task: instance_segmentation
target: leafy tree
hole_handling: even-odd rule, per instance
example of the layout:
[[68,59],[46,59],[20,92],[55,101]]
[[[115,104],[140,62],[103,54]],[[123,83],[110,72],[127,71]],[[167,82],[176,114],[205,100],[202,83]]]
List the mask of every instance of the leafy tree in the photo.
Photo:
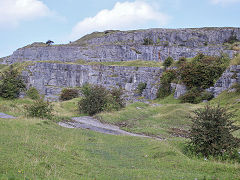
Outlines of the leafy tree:
[[80,100],[78,104],[79,112],[82,113],[86,113],[90,115],[93,115],[103,111],[106,111],[117,110],[125,106],[124,101],[121,97],[123,93],[120,89],[114,89],[110,91],[105,88],[105,87],[98,85],[92,85],[86,84],[88,85],[84,85],[81,89],[81,93],[83,96],[81,100]]
[[214,81],[219,78],[226,68],[229,62],[229,58],[224,57],[217,57],[205,56],[201,54],[200,54],[193,58],[193,62],[189,62],[181,64],[179,71],[180,78],[182,81],[187,87],[189,89],[196,87],[203,89],[209,88],[210,87],[214,85]]
[[192,125],[189,136],[191,140],[189,144],[193,151],[198,154],[201,154],[207,157],[211,155],[211,156],[215,156],[227,154],[232,154],[236,149],[240,147],[240,140],[232,135],[233,132],[240,129],[240,127],[234,125],[234,121],[230,120],[233,118],[233,114],[228,112],[226,108],[220,107],[219,105],[215,106],[206,105],[204,108],[197,109],[194,113],[195,115],[191,117]]
[[59,99],[62,101],[64,101],[71,100],[71,99],[79,97],[79,90],[75,89],[67,88],[68,89],[63,89],[61,92]]
[[159,98],[163,98],[170,95],[171,93],[171,82],[175,79],[177,78],[177,72],[174,70],[167,70],[162,74],[160,82],[160,86],[157,93],[157,97]]
[[18,98],[20,94],[20,92],[26,89],[26,86],[21,76],[17,70],[14,70],[12,66],[10,66],[9,70],[6,71],[1,74],[0,81],[0,97],[11,99]]

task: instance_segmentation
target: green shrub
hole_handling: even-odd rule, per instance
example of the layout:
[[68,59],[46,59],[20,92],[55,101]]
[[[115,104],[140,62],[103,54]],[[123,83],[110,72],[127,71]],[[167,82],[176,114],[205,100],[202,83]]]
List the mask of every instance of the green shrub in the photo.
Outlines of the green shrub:
[[179,98],[181,103],[189,103],[196,104],[201,102],[202,100],[201,94],[201,90],[195,87],[191,89],[190,89],[187,93],[183,95]]
[[62,101],[71,100],[71,99],[79,97],[79,90],[75,89],[67,88],[68,89],[63,89],[60,95],[60,98],[58,98]]
[[122,92],[123,91],[114,89],[110,91],[103,87],[104,86],[96,85],[92,85],[86,84],[88,85],[84,85],[81,89],[81,93],[84,97],[79,101],[78,106],[80,114],[81,113],[86,113],[90,115],[93,115],[103,111],[106,111],[117,110],[123,107],[124,107],[124,102],[122,98],[121,99]]
[[26,86],[22,78],[17,70],[14,70],[12,66],[10,66],[9,70],[6,71],[1,74],[0,81],[0,97],[1,97],[5,98],[10,99],[18,98],[20,94],[21,91],[25,90]]
[[28,116],[32,117],[45,118],[50,119],[54,116],[52,114],[53,108],[53,107],[51,103],[47,101],[43,101],[45,100],[42,98],[35,100],[33,104],[26,106],[25,107],[26,112]]
[[232,87],[232,88],[236,89],[236,93],[240,93],[240,84],[239,83],[235,83]]
[[240,129],[240,127],[237,127],[231,119],[233,116],[233,114],[229,113],[226,108],[223,108],[219,106],[211,106],[207,105],[204,107],[194,111],[194,116],[190,117],[192,122],[192,126],[189,135],[190,141],[189,145],[194,153],[202,155],[206,157],[211,156],[218,156],[218,155],[222,156],[227,154],[229,155],[234,154],[235,149],[240,147],[240,140],[232,135],[233,132]]
[[178,61],[175,62],[175,66],[178,68],[183,65],[183,64],[187,62],[187,59],[184,57],[180,57]]
[[27,97],[29,97],[31,99],[35,100],[40,99],[40,95],[37,89],[33,87],[29,88],[26,92]]
[[162,83],[161,84],[158,90],[157,94],[157,98],[161,98],[159,99],[169,96],[171,93],[171,84],[169,83],[164,83],[166,82]]
[[137,91],[140,96],[145,88],[146,90],[147,83],[140,82],[138,85],[137,90]]
[[160,82],[160,86],[157,93],[157,98],[163,98],[169,96],[171,93],[171,82],[175,79],[177,78],[177,72],[174,70],[168,70],[164,72],[161,77]]
[[144,38],[143,40],[143,42],[144,40],[143,45],[153,45],[153,40],[149,38]]
[[215,81],[216,80],[220,77],[225,70],[228,65],[230,61],[230,59],[224,56],[220,57],[214,57],[206,56],[199,54],[200,55],[196,56],[192,62],[185,63],[181,65],[179,69],[179,73],[181,80],[187,87],[189,89],[196,87],[203,89],[206,89],[214,85]]
[[171,57],[169,57],[164,61],[163,65],[165,68],[170,67],[174,61],[175,60]]
[[211,92],[205,91],[201,93],[201,99],[202,101],[205,100],[209,101],[214,98],[214,96]]
[[122,89],[113,88],[110,92],[112,99],[112,101],[110,101],[110,104],[114,104],[114,107],[111,109],[118,110],[122,108],[125,107],[125,102],[123,98],[123,93]]

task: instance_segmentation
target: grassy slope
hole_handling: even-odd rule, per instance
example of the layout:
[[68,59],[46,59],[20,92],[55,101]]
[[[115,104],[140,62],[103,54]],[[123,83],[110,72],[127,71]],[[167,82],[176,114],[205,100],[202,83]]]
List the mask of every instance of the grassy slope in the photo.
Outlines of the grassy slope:
[[94,65],[111,66],[126,66],[143,67],[163,67],[162,63],[153,61],[136,60],[128,61],[122,61],[104,62],[97,62],[91,61],[93,62],[88,62],[83,60],[79,60],[75,62],[71,62],[53,61],[36,61],[39,62],[45,62],[52,63],[67,64],[71,64],[88,65]]
[[[59,127],[56,123],[41,119],[24,117],[24,113],[23,108],[25,104],[29,104],[33,101],[25,99],[10,101],[0,99],[0,112],[4,112],[20,117],[12,120],[6,119],[0,119],[0,179],[5,179],[13,177],[20,179],[26,177],[29,179],[127,179],[192,179],[196,178],[201,179],[205,177],[209,179],[217,178],[222,179],[237,179],[240,175],[240,165],[238,164],[215,162],[217,161],[206,161],[196,158],[190,158],[181,153],[185,140],[181,138],[173,138],[163,141],[159,141],[151,139],[123,136],[104,135],[86,130],[74,129],[68,129]],[[164,105],[161,107],[152,107],[139,103],[128,106],[125,110],[105,115],[123,115],[127,111],[134,116],[140,118],[134,120],[138,123],[139,128],[129,128],[129,130],[140,132],[144,132],[144,128],[149,122],[148,117],[154,125],[147,128],[149,132],[158,134],[157,129],[167,136],[166,130],[170,127],[184,126],[188,119],[181,119],[182,113],[188,114],[187,111],[197,108],[189,104],[179,104],[175,99],[169,98],[159,102]],[[77,115],[75,108],[77,99],[66,102],[54,104],[57,115],[71,117]],[[144,107],[142,114],[136,111],[136,107]]]
[[174,99],[173,96],[169,96],[169,97],[163,100],[154,101],[153,103],[162,104],[159,106],[153,107],[144,103],[135,103],[120,111],[116,112],[105,112],[97,115],[97,118],[104,122],[110,123],[122,126],[126,130],[137,133],[141,133],[149,135],[164,137],[169,137],[169,132],[173,128],[177,128],[183,130],[189,129],[190,123],[188,117],[191,113],[190,112],[195,109],[202,106],[201,105],[181,104],[180,105],[179,101]]

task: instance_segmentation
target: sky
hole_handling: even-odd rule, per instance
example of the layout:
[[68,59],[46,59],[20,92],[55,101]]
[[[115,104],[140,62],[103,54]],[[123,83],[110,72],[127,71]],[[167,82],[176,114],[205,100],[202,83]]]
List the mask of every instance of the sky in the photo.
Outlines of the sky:
[[35,42],[44,42],[51,40],[58,44],[68,43],[70,41],[74,41],[85,35],[95,31],[114,30],[129,30],[138,29],[161,28],[179,28],[202,27],[240,27],[240,0],[86,0],[0,0],[0,57],[11,55],[16,49]]

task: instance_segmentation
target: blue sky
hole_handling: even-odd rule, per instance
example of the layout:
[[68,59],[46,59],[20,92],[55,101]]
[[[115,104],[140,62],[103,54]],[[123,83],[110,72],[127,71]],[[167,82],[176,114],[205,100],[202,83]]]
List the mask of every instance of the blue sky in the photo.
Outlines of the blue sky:
[[163,28],[177,28],[200,27],[240,27],[240,0],[127,0],[90,0],[86,1],[80,0],[0,0],[0,57],[10,55],[16,49],[35,42],[45,42],[49,39],[53,40],[56,44],[65,43],[79,39],[83,35],[96,31],[103,31],[109,29],[129,30],[134,29]]

